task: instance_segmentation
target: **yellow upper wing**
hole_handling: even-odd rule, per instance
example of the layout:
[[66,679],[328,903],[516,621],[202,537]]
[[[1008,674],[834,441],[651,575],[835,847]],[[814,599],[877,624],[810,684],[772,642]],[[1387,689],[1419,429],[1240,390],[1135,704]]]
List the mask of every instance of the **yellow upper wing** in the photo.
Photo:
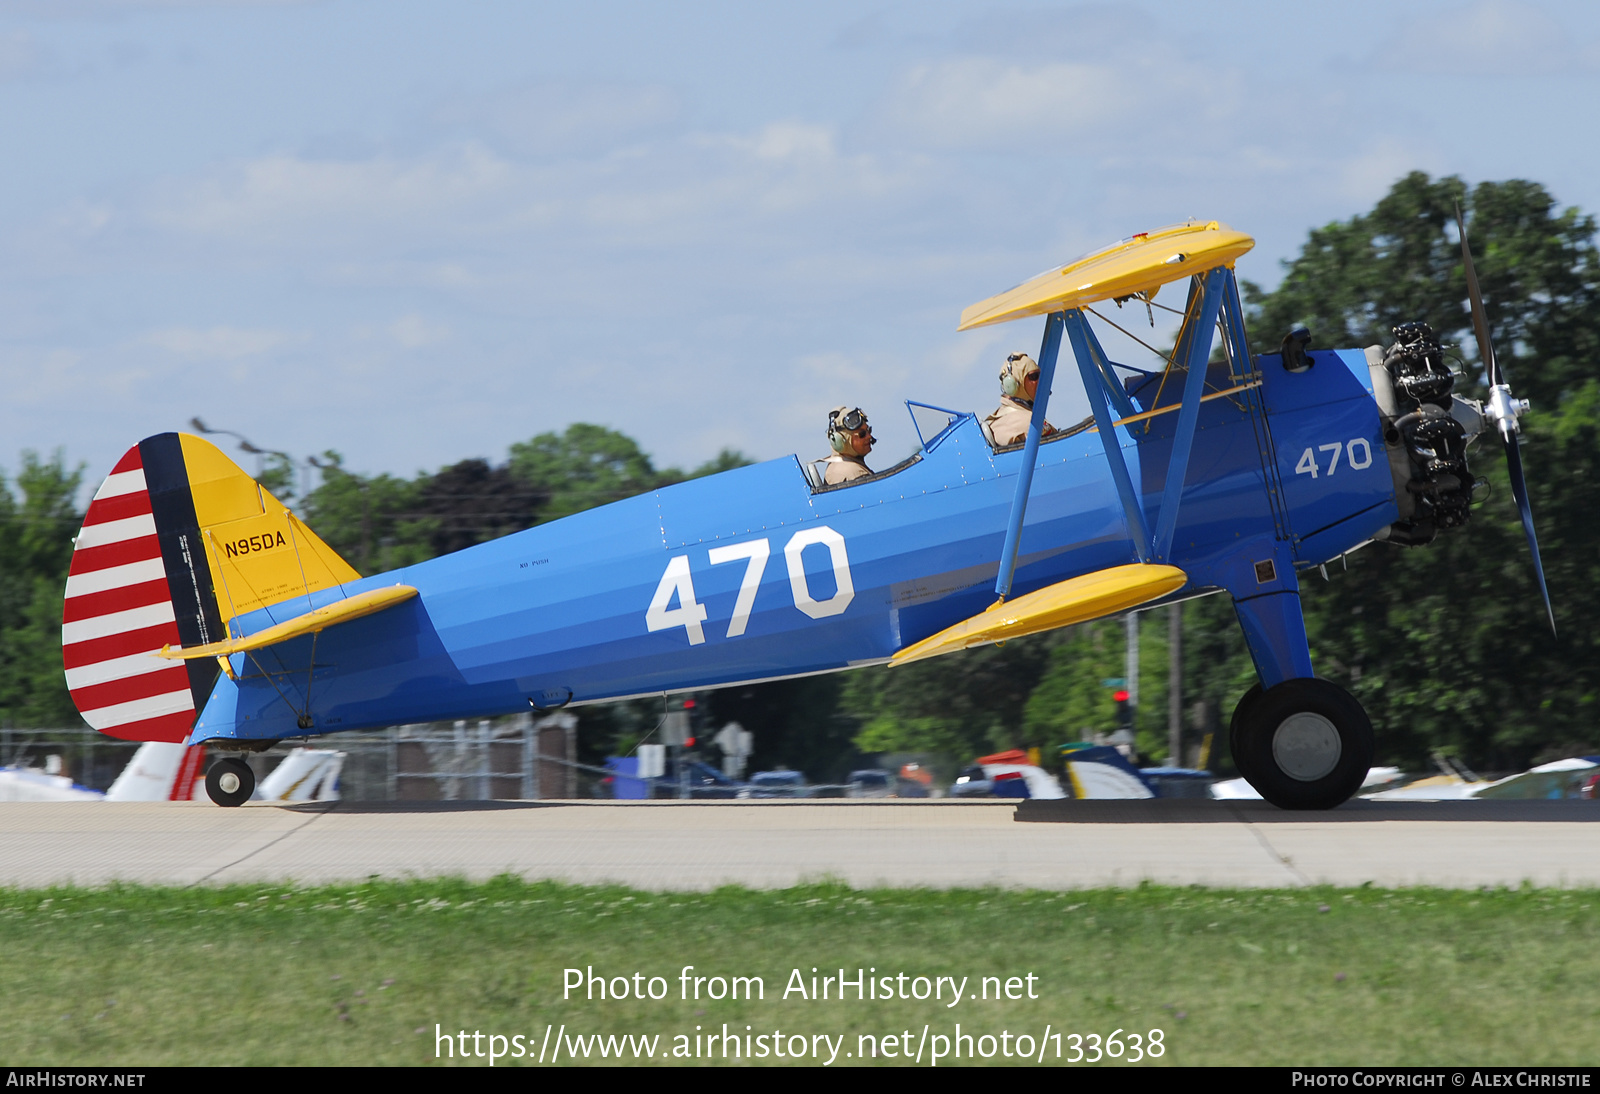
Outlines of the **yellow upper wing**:
[[1139,293],[1153,294],[1163,284],[1232,263],[1254,246],[1253,238],[1216,221],[1185,223],[1138,235],[1035,277],[1024,284],[964,309],[958,330],[966,330],[1034,315],[1040,315]]

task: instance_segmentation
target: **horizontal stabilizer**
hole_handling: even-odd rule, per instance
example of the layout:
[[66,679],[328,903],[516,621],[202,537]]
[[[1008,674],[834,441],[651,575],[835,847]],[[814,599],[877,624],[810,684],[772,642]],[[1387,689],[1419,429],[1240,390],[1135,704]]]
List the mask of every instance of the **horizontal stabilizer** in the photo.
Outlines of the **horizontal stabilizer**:
[[1189,581],[1185,573],[1176,567],[1151,564],[1130,564],[1100,571],[1061,582],[1008,601],[999,601],[987,610],[897,652],[889,664],[900,665],[930,657],[1101,618],[1131,609],[1181,588]]
[[325,629],[330,626],[370,615],[416,596],[419,592],[414,586],[396,585],[362,593],[318,608],[250,635],[188,648],[163,647],[158,656],[172,660],[186,660],[213,657],[225,657],[235,653],[262,648]]
[[1254,245],[1253,237],[1215,221],[1183,224],[1144,233],[1051,270],[1019,286],[964,309],[958,329],[965,330],[1141,294],[1153,295],[1162,285],[1225,265],[1230,266]]

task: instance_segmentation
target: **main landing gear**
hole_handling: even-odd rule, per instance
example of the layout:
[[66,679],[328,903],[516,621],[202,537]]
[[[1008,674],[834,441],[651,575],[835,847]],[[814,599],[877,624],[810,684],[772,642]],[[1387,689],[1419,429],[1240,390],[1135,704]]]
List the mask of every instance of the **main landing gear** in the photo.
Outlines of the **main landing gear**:
[[1256,684],[1237,704],[1230,726],[1230,742],[1235,764],[1242,776],[1270,803],[1285,809],[1303,810],[1330,809],[1344,802],[1360,788],[1376,751],[1371,723],[1357,700],[1337,685],[1321,679],[1297,677],[1265,690]]
[[252,796],[256,785],[256,779],[252,770],[245,760],[235,757],[225,757],[212,763],[206,773],[206,788],[208,795],[215,804],[226,807],[240,806]]

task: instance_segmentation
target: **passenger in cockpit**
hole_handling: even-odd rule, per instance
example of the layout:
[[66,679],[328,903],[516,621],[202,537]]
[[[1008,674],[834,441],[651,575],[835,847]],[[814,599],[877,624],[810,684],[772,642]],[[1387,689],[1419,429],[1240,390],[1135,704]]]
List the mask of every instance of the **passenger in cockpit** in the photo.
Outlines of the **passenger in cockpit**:
[[[1007,358],[999,374],[1002,390],[1000,406],[984,420],[983,426],[996,448],[1001,448],[1021,443],[1025,440],[1032,414],[1040,373],[1037,363],[1027,353],[1011,353]],[[1056,431],[1046,421],[1043,428],[1044,436]]]
[[824,485],[835,485],[871,475],[871,471],[863,460],[876,442],[865,414],[860,408],[851,409],[841,406],[829,411],[827,433],[833,453],[825,459]]

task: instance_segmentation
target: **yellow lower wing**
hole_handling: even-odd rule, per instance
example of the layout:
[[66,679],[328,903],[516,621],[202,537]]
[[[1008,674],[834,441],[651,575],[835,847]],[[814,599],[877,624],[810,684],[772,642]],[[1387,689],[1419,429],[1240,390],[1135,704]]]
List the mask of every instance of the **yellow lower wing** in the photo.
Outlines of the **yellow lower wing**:
[[1188,583],[1186,573],[1173,566],[1131,563],[1060,582],[1009,601],[998,602],[989,609],[897,652],[890,662],[892,666],[1087,621],[1122,612],[1175,591]]
[[167,645],[156,655],[173,660],[185,660],[209,657],[225,657],[238,652],[257,649],[322,630],[327,627],[375,613],[416,596],[419,591],[413,586],[397,585],[362,593],[318,608],[250,635],[190,648],[174,650]]

